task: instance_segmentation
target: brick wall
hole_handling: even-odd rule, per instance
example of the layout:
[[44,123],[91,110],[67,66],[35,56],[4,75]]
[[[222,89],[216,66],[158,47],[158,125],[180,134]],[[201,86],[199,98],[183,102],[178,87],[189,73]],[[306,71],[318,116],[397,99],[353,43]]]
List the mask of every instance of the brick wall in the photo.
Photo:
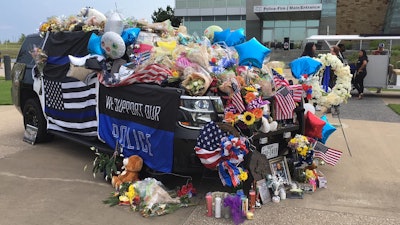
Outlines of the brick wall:
[[383,33],[383,26],[389,0],[337,0],[337,11],[336,30],[337,34],[379,34]]

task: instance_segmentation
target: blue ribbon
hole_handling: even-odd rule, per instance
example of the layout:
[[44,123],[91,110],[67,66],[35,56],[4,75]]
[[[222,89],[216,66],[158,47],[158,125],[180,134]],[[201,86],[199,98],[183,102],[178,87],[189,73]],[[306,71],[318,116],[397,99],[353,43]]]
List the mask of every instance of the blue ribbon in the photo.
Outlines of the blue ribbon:
[[328,91],[330,80],[330,74],[331,68],[330,66],[326,66],[324,73],[323,80],[323,88],[325,92],[329,92]]

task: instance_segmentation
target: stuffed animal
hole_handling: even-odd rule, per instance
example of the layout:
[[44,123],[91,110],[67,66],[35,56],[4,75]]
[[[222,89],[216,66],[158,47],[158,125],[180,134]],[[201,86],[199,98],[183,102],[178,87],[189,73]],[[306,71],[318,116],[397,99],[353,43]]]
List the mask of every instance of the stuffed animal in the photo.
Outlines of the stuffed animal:
[[87,18],[87,24],[97,26],[105,23],[107,19],[105,15],[99,11],[93,8],[87,7],[83,8],[82,8],[78,16],[80,16],[86,18]]
[[123,160],[123,165],[122,169],[124,169],[122,173],[117,176],[113,176],[112,179],[111,183],[114,188],[118,189],[122,183],[138,181],[139,179],[139,173],[142,168],[143,164],[143,160],[140,156],[134,155],[131,156]]
[[271,131],[276,131],[278,126],[278,123],[272,119],[270,111],[270,107],[269,104],[266,104],[262,106],[263,111],[262,124],[259,130],[264,133],[267,133]]

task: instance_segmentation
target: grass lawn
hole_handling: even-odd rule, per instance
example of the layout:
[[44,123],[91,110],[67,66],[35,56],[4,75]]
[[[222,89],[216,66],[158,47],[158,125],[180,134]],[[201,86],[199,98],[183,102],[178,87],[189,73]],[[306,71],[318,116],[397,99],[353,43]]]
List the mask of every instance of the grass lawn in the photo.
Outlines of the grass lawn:
[[11,87],[12,83],[11,80],[5,80],[5,78],[4,77],[0,77],[0,105],[10,105],[12,104],[11,93]]
[[400,115],[400,104],[388,104],[389,109],[390,108],[399,115]]

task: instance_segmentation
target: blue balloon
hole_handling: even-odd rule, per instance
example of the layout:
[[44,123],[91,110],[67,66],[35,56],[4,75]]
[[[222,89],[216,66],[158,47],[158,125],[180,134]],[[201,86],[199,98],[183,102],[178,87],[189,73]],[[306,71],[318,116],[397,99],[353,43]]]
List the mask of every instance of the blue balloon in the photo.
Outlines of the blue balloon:
[[244,29],[242,28],[240,28],[230,33],[227,37],[225,41],[226,45],[229,46],[234,46],[245,42],[246,41],[246,37],[244,33]]
[[319,141],[324,144],[325,144],[330,135],[335,131],[336,131],[336,128],[328,122],[326,115],[323,115],[321,118],[322,120],[326,122],[322,130],[322,139]]
[[270,50],[270,49],[261,44],[257,39],[253,37],[253,38],[248,41],[241,44],[237,45],[234,46],[239,55],[239,65],[242,66],[254,66],[259,68],[263,68],[262,67],[265,57],[269,56]]
[[223,42],[225,42],[227,38],[230,34],[231,33],[230,29],[226,29],[220,32],[216,32],[218,31],[214,32],[213,44],[214,43]]
[[103,55],[105,53],[103,49],[101,47],[101,37],[94,33],[92,33],[90,38],[88,42],[88,50],[90,54]]
[[312,75],[316,73],[319,70],[322,65],[322,63],[315,59],[308,56],[304,56],[299,58],[292,61],[289,65],[291,69],[292,74],[296,79],[300,79],[303,75],[307,74],[308,75]]
[[124,30],[123,31],[121,35],[121,36],[124,41],[126,45],[130,45],[135,43],[138,37],[140,32],[140,28],[129,28]]

